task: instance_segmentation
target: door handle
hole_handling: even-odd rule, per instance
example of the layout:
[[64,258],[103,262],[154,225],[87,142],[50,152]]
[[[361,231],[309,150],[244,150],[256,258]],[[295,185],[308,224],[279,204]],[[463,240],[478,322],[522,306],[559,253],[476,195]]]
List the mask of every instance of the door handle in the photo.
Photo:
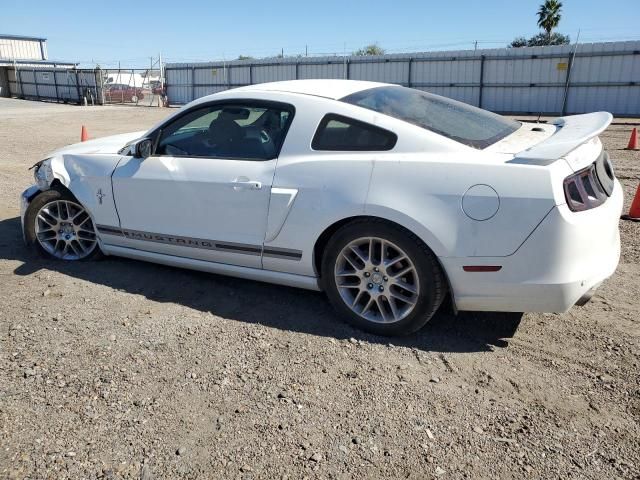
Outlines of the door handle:
[[262,183],[258,181],[245,179],[247,177],[241,177],[241,178],[234,180],[231,185],[235,191],[246,190],[260,190],[262,187]]

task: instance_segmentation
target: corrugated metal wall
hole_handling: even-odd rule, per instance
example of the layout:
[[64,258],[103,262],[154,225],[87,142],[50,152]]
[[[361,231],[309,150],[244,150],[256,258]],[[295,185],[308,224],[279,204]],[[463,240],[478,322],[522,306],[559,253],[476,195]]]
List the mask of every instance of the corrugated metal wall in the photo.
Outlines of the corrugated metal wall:
[[585,44],[571,45],[509,49],[468,50],[386,55],[373,57],[313,57],[185,64],[179,63],[167,64],[165,70],[168,97],[171,104],[183,104],[205,95],[244,85],[283,80],[314,78],[346,78],[393,83],[420,89],[456,99],[491,110],[505,113],[566,114],[605,110],[621,116],[640,116],[640,41]]
[[94,98],[96,102],[100,102],[102,86],[100,70],[85,70],[35,67],[31,68],[24,68],[18,67],[17,71],[12,68],[6,68],[8,76],[10,95],[15,97],[31,99],[81,103],[85,96]]

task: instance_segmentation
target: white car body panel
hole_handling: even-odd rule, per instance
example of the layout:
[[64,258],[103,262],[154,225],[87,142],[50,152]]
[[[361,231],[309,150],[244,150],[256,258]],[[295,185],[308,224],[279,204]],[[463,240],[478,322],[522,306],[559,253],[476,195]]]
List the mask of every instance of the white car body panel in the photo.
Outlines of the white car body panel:
[[595,137],[604,131],[609,125],[613,118],[611,114],[607,112],[594,112],[594,113],[557,118],[551,122],[558,130],[554,135],[548,138],[532,147],[521,152],[516,155],[516,159],[528,159],[555,160],[566,155],[587,141]]
[[488,153],[499,153],[508,154],[508,159],[513,158],[513,155],[520,152],[524,149],[529,148],[552,136],[557,130],[555,126],[549,124],[539,123],[523,123],[519,130],[488,147],[484,151]]
[[[220,249],[194,248],[179,243],[171,245],[148,241],[149,235],[130,235],[123,238],[113,235],[112,244],[140,248],[146,248],[159,253],[191,257],[195,259],[261,268],[260,249],[265,237],[270,192],[276,161],[215,160],[203,158],[150,157],[144,160],[128,157],[119,164],[112,176],[114,194],[119,209],[120,225],[123,230],[177,237],[187,237],[224,242]],[[251,252],[245,249],[241,255],[224,246],[232,244],[259,248]],[[236,182],[257,182],[259,188]],[[215,168],[211,168],[211,162],[216,162]]]
[[107,254],[139,260],[152,262],[170,266],[190,269],[251,280],[267,282],[287,286],[319,291],[321,290],[316,277],[312,277],[239,266],[200,260],[196,259],[158,253],[112,245],[106,245],[103,251]]
[[298,193],[298,189],[294,188],[284,188],[272,187],[271,191],[267,221],[267,229],[264,240],[266,244],[272,242],[279,234],[288,217]]
[[[389,217],[416,233],[440,257],[505,256],[512,254],[522,243],[526,237],[554,206],[552,184],[553,170],[527,167],[527,182],[512,182],[513,174],[522,166],[512,165],[513,170],[505,170],[504,165],[493,165],[479,162],[470,166],[468,156],[462,162],[453,154],[447,156],[425,154],[408,156],[398,161],[377,161],[373,171],[366,211],[369,215]],[[492,185],[499,195],[499,208],[496,214],[484,221],[471,220],[462,210],[460,200],[472,185]],[[560,163],[559,184],[570,171],[564,164]]]
[[317,274],[314,267],[313,245],[327,227],[346,218],[363,215],[372,162],[369,156],[345,159],[339,155],[325,156],[293,156],[280,158],[274,183],[277,187],[297,185],[298,193],[292,207],[288,213],[286,221],[275,238],[264,245],[269,247],[290,248],[302,251],[302,259],[294,264],[287,260],[263,257],[263,268],[279,271],[288,271],[295,274],[313,276]]
[[145,135],[146,131],[138,131],[129,133],[113,135],[66,146],[53,152],[50,156],[55,156],[65,154],[116,154],[126,144]]
[[333,79],[308,79],[304,80],[273,82],[247,86],[234,89],[231,95],[235,96],[258,91],[263,92],[282,92],[321,97],[332,99],[339,99],[359,91],[380,86],[386,86],[387,84],[377,82],[352,80],[348,81]]
[[[616,182],[614,194],[604,205],[577,215],[565,205],[555,206],[514,255],[504,258],[483,257],[471,260],[464,258],[440,258],[449,276],[456,305],[460,310],[472,310],[528,312],[564,312],[576,303],[583,295],[614,273],[620,254],[620,243],[618,223],[623,201],[623,193],[620,184]],[[473,273],[475,282],[470,281],[468,273],[463,271],[462,266],[472,264],[503,265],[501,272]]]
[[[65,152],[52,157],[51,164],[56,179],[72,192],[87,209],[97,224],[117,225],[119,221],[112,193],[110,175],[122,157],[116,153],[112,154],[70,153]],[[104,195],[100,201],[99,192]]]
[[[387,115],[335,100],[361,90],[386,84],[333,80],[311,80],[258,85],[226,91],[196,100],[153,127],[147,135],[190,108],[221,100],[264,100],[292,104],[296,112],[277,160],[257,161],[202,158],[152,157],[142,160],[119,150],[130,141],[146,136],[141,132],[82,143],[53,152],[50,162],[55,178],[72,192],[92,215],[104,253],[217,273],[319,290],[315,245],[325,230],[352,217],[370,216],[396,223],[418,236],[438,258],[449,281],[455,306],[460,310],[563,311],[575,304],[583,295],[613,273],[619,258],[618,218],[623,205],[619,183],[603,205],[585,212],[571,212],[566,204],[563,179],[593,163],[603,150],[597,136],[612,119],[604,113],[560,118],[552,124],[523,124],[520,129],[481,151]],[[329,113],[350,117],[395,133],[399,139],[391,151],[313,151],[312,138],[323,117]],[[501,271],[469,273],[462,268],[471,265],[501,265]],[[34,193],[33,188],[23,194],[23,212]],[[249,182],[242,189],[234,181]]]
[[110,136],[67,146],[53,152],[49,155],[54,176],[60,183],[70,190],[87,209],[97,224],[118,225],[119,221],[113,197],[110,177],[116,166],[123,156],[117,153],[125,144],[144,135],[145,131]]

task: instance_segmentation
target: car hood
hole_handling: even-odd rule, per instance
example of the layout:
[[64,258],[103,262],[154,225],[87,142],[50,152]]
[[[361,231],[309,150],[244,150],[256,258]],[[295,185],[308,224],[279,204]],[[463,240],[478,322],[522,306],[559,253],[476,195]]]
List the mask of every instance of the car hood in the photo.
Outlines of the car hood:
[[52,152],[49,156],[63,155],[68,154],[115,154],[128,143],[145,135],[146,131],[139,131],[135,132],[104,137],[97,139],[69,145]]

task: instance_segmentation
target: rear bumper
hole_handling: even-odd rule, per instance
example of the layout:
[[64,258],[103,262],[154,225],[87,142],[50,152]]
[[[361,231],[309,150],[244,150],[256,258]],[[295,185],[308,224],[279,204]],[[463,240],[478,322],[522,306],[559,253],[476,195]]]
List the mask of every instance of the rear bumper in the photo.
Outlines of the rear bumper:
[[[527,312],[565,312],[616,271],[620,254],[620,239],[618,225],[623,203],[623,193],[620,184],[616,180],[613,194],[602,206],[583,212],[573,212],[565,205],[555,206],[515,253],[507,257],[440,258],[449,278],[456,306],[460,310]],[[501,265],[502,269],[497,272],[463,272],[463,265]]]

